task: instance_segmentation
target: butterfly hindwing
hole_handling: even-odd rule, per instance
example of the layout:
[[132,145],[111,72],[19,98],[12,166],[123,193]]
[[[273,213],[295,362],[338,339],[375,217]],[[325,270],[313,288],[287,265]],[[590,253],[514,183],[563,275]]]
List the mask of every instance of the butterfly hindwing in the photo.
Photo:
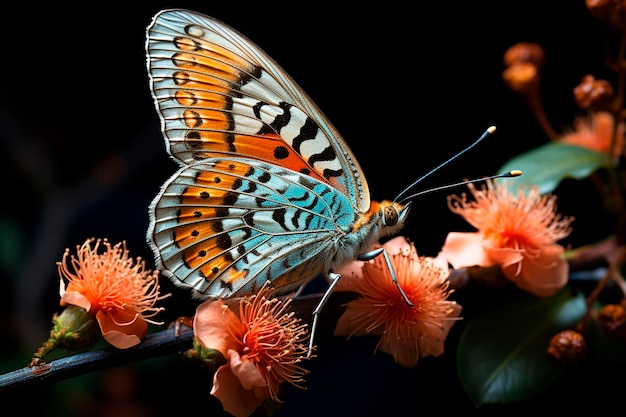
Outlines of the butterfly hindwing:
[[355,220],[351,204],[345,196],[330,187],[324,182],[278,166],[250,159],[234,158],[211,158],[182,167],[163,187],[160,197],[153,202],[154,221],[153,244],[158,248],[163,265],[178,285],[193,288],[197,297],[217,296],[229,297],[235,294],[252,292],[270,278],[276,288],[283,291],[302,284],[322,271],[321,259],[331,260],[332,246],[338,234],[350,231]]

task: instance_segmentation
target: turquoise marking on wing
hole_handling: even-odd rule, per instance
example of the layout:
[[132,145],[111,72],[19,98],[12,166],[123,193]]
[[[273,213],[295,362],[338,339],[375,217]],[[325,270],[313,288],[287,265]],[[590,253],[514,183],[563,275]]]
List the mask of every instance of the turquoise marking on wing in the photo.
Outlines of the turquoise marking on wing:
[[[305,175],[270,164],[243,158],[222,158],[203,160],[180,169],[165,186],[160,199],[155,202],[155,211],[162,213],[169,210],[173,214],[157,216],[155,227],[155,240],[164,263],[177,279],[192,287],[202,297],[210,296],[229,297],[237,293],[247,293],[263,285],[266,280],[273,281],[278,291],[287,291],[292,285],[299,286],[322,273],[337,249],[335,242],[338,237],[352,230],[355,214],[347,197],[326,184]],[[173,238],[182,222],[174,219],[180,209],[202,210],[220,208],[223,215],[191,219],[183,224],[187,228],[196,224],[198,229],[213,231],[184,247]],[[201,266],[224,258],[224,253],[232,262],[221,272],[227,275],[228,269],[247,272],[246,278],[225,285],[218,279],[210,281],[200,272]],[[227,201],[211,205],[201,198],[188,200],[182,205],[180,197],[188,187],[194,187],[209,194],[228,193]],[[193,269],[180,260],[182,251],[195,251],[206,250],[214,254]],[[220,177],[220,183],[204,183],[197,179],[199,174]],[[224,167],[233,162],[245,175],[234,174]],[[216,236],[221,236],[220,242],[228,242],[228,247],[215,248]],[[221,184],[236,184],[236,187],[226,187]]]

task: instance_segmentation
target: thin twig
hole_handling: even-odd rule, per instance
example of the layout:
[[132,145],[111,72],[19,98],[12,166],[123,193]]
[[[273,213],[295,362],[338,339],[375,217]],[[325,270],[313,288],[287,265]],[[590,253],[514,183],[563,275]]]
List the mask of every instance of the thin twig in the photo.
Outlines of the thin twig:
[[[106,348],[101,350],[84,352],[49,362],[43,362],[40,366],[26,367],[0,375],[0,394],[15,389],[61,381],[84,374],[144,360],[160,356],[183,352],[193,347],[193,332],[191,328],[182,325],[147,335],[140,344],[128,349]],[[310,317],[313,309],[321,297],[319,293],[294,298],[291,307],[295,314],[301,317]],[[327,312],[336,316],[341,306],[337,303],[342,303],[347,299],[343,296],[334,297],[334,306],[328,308]]]
[[183,325],[178,331],[180,335],[176,334],[176,329],[172,328],[147,335],[139,345],[128,349],[122,350],[114,348],[106,348],[101,350],[85,352],[49,362],[35,367],[26,367],[0,376],[0,393],[8,390],[38,384],[55,382],[84,374],[131,363],[167,354],[180,352],[188,349],[192,346],[193,330]]

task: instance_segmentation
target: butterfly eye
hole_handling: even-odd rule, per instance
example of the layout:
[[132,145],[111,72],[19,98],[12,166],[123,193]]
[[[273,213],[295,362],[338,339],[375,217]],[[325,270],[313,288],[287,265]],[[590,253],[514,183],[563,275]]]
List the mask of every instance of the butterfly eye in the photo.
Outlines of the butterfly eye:
[[395,226],[398,222],[399,216],[398,212],[394,206],[390,204],[390,206],[385,207],[383,211],[383,217],[384,225],[387,226]]

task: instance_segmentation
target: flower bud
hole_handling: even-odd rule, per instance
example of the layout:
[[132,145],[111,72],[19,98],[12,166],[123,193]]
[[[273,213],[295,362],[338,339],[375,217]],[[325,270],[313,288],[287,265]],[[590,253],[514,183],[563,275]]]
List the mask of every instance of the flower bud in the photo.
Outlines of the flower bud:
[[599,311],[599,322],[602,329],[608,337],[614,340],[619,340],[621,341],[626,340],[626,310],[623,305],[611,304],[607,304]]
[[526,62],[520,62],[506,68],[503,72],[502,77],[504,81],[511,90],[520,94],[525,95],[538,89],[540,80],[538,68],[534,64]]
[[583,360],[587,354],[587,348],[586,343],[582,334],[576,331],[570,330],[565,330],[553,336],[551,340],[547,352],[548,356],[559,363],[565,365],[572,367],[575,366]]
[[94,315],[87,312],[84,308],[72,305],[68,305],[61,314],[53,316],[53,325],[48,339],[33,356],[30,367],[42,364],[47,354],[58,348],[64,348],[70,351],[86,349],[94,345],[100,339],[100,332],[98,323]]
[[544,51],[542,46],[535,43],[521,42],[512,46],[505,51],[504,58],[504,64],[506,68],[519,63],[528,63],[533,64],[538,69],[542,68],[544,61]]
[[216,372],[218,368],[226,363],[226,360],[219,350],[203,347],[200,342],[194,339],[193,343],[193,347],[181,353],[183,357],[189,360],[212,373]]
[[573,90],[574,98],[578,106],[584,110],[601,111],[610,111],[612,106],[612,101],[614,92],[610,83],[605,80],[597,80],[591,75],[585,75],[579,84]]
[[588,10],[593,17],[604,21],[609,26],[615,29],[621,30],[626,29],[626,3],[622,0],[586,0],[585,3]]
[[593,17],[601,19],[607,17],[614,7],[614,0],[585,0],[585,3],[588,10]]

